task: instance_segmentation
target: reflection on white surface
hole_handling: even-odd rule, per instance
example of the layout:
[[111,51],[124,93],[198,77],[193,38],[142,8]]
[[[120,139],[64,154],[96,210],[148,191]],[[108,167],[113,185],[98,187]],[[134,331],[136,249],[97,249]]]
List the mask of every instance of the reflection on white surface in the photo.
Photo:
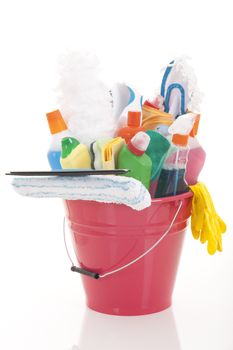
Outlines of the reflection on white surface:
[[181,348],[172,309],[169,309],[159,313],[150,315],[131,317],[126,317],[112,316],[98,313],[87,309],[83,321],[82,328],[78,345],[73,345],[72,350],[90,350],[94,349],[109,350],[128,350],[132,349],[135,350],[143,349],[148,350],[152,349],[165,350],[181,350]]

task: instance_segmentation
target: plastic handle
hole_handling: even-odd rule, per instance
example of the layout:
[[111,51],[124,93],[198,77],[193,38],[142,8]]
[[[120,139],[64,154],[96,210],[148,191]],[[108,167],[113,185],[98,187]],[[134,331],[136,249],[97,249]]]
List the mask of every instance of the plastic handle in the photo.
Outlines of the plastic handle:
[[81,274],[91,277],[95,279],[98,279],[100,277],[98,273],[95,273],[82,268],[77,267],[73,265],[71,268],[71,271],[80,273]]
[[178,89],[180,93],[181,99],[181,106],[180,111],[181,115],[184,114],[185,114],[185,93],[184,89],[182,85],[177,83],[174,83],[168,86],[167,90],[164,103],[165,108],[165,112],[169,113],[169,104],[171,93],[173,89]]

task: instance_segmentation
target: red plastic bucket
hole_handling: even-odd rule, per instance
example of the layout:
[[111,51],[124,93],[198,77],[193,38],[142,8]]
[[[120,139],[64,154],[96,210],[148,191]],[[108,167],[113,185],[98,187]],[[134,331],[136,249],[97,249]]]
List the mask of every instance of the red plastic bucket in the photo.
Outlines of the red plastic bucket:
[[83,282],[87,300],[88,307],[99,312],[115,315],[143,315],[158,312],[167,308],[171,305],[171,300],[185,232],[191,212],[192,193],[188,192],[181,195],[152,200],[152,206],[141,211],[136,211],[124,205],[98,203],[93,201],[65,200],[66,214],[72,235],[76,256],[81,268],[101,274],[117,269],[131,262],[150,248],[161,238],[169,227],[179,209],[177,216],[167,235],[159,243],[155,248],[142,258],[124,269],[103,278],[95,279],[82,275]]

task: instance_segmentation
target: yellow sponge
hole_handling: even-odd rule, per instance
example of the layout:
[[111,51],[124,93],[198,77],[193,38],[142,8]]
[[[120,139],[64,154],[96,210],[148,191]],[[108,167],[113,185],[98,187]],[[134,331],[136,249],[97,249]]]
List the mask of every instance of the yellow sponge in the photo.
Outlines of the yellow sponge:
[[115,169],[117,157],[118,157],[118,154],[124,144],[125,144],[125,140],[123,138],[119,137],[112,139],[106,143],[103,147],[102,152],[102,159],[103,169],[112,170],[110,169]]

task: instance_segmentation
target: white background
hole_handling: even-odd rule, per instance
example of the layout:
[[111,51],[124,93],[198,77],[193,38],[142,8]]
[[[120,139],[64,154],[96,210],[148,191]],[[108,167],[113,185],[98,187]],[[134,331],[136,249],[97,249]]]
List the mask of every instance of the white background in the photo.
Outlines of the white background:
[[[233,350],[233,303],[232,174],[232,61],[232,12],[230,8],[231,1],[163,1],[83,1],[49,1],[1,1],[0,18],[1,44],[0,48],[1,120],[1,174],[0,295],[0,348],[6,350],[51,350],[128,349],[191,350],[198,349]],[[69,272],[70,265],[65,254],[62,237],[63,206],[59,200],[34,200],[15,195],[3,173],[10,170],[48,170],[46,154],[50,138],[45,113],[57,107],[53,89],[57,85],[56,65],[59,54],[68,49],[90,50],[99,56],[103,70],[103,78],[110,85],[116,81],[123,81],[136,88],[147,97],[160,85],[160,68],[179,55],[186,54],[192,57],[201,90],[205,93],[199,139],[207,153],[207,160],[200,179],[206,183],[214,199],[217,210],[228,224],[228,230],[223,239],[223,253],[209,256],[205,247],[193,239],[189,230],[187,234],[175,289],[173,308],[157,315],[133,318],[121,318],[102,315],[85,309],[85,299],[79,276]]]

